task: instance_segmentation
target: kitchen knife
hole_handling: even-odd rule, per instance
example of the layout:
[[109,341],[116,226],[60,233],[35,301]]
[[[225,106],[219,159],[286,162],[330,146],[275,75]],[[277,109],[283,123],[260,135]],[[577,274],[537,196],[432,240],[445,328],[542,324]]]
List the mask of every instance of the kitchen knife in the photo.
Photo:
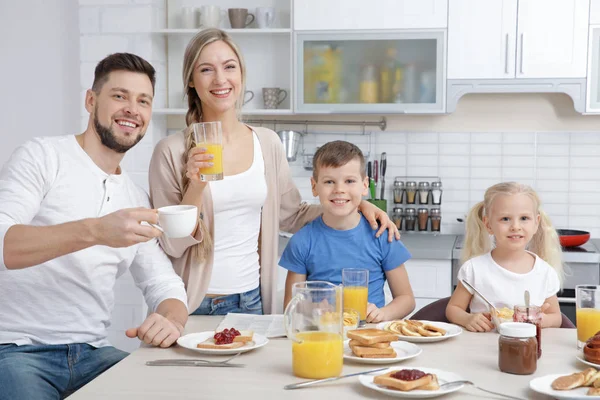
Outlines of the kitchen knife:
[[369,192],[371,199],[375,199],[375,190],[374,181],[372,177],[372,164],[370,160],[367,164],[367,172],[368,178]]
[[378,178],[379,168],[378,164],[378,160],[375,160],[374,163],[373,173],[374,181],[374,194],[372,198],[375,199],[377,199],[377,192]]
[[384,200],[385,196],[385,176],[387,164],[386,156],[386,152],[382,152],[381,157],[381,180],[380,199]]

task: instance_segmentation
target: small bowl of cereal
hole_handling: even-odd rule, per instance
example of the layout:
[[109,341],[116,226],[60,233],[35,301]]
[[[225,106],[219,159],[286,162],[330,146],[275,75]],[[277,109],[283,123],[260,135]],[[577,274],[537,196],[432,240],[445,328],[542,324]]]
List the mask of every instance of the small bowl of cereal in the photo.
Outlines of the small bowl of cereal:
[[343,315],[343,334],[344,340],[347,339],[347,333],[348,331],[357,329],[359,324],[359,320],[360,320],[358,311],[348,308],[344,308]]
[[514,310],[508,307],[498,307],[490,310],[492,321],[497,329],[502,323],[509,322],[513,322]]

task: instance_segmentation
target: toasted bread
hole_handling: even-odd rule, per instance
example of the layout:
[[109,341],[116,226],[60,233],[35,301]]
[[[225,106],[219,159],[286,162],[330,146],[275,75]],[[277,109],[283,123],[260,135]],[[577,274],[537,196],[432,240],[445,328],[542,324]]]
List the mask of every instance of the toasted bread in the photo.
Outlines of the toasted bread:
[[391,347],[385,348],[377,348],[362,346],[349,346],[354,354],[360,357],[362,357],[367,354],[372,355],[380,355],[395,354],[395,350]]
[[197,344],[197,348],[210,349],[233,349],[238,348],[244,346],[247,342],[234,342],[227,344],[221,344],[219,345],[215,344],[214,338],[211,337],[203,342]]
[[398,336],[392,333],[377,329],[360,329],[358,330],[351,330],[347,332],[348,338],[356,340],[363,344],[368,345],[383,342],[389,342],[398,340]]
[[562,376],[554,380],[551,385],[552,389],[557,390],[569,390],[577,388],[582,386],[586,382],[586,378],[584,374],[580,372],[569,375]]
[[376,348],[381,349],[389,348],[390,346],[390,342],[382,342],[371,344],[365,344],[353,339],[349,341],[349,345],[350,347],[355,346],[360,346]]
[[240,330],[240,335],[235,337],[233,341],[236,342],[241,342],[245,343],[253,340],[253,336],[254,332],[250,330],[242,330],[241,332]]
[[411,381],[406,381],[391,377],[396,371],[392,371],[382,375],[375,376],[373,381],[375,384],[384,386],[388,388],[403,391],[409,391],[417,389],[422,390],[435,390],[439,389],[439,384],[435,388],[434,379],[437,384],[437,379],[433,374],[428,374],[418,379]]

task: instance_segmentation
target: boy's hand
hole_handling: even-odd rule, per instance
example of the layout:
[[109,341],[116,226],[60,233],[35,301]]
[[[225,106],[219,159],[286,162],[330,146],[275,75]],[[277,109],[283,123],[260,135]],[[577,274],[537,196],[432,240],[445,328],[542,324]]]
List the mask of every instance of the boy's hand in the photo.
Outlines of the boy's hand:
[[495,327],[491,321],[491,315],[488,313],[478,313],[476,314],[471,314],[464,327],[469,331],[474,332],[488,332],[490,331]]
[[385,321],[385,315],[384,311],[373,304],[372,303],[368,303],[367,309],[366,322],[371,323],[376,323]]

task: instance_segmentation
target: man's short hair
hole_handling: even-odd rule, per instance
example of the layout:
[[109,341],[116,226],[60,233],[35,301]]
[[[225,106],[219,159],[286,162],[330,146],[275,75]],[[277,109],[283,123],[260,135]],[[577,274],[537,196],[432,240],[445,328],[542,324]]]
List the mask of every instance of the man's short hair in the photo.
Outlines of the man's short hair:
[[108,81],[110,73],[114,71],[127,71],[146,74],[150,80],[154,92],[155,84],[155,70],[150,63],[135,54],[127,53],[115,53],[108,56],[99,62],[95,68],[94,81],[91,89],[98,94],[101,90],[102,86]]
[[365,168],[365,160],[362,151],[355,145],[346,141],[333,141],[327,143],[319,148],[314,155],[313,160],[313,179],[318,180],[319,167],[331,167],[338,168],[344,166],[349,162],[356,159],[359,160],[361,176],[363,179],[366,175]]

